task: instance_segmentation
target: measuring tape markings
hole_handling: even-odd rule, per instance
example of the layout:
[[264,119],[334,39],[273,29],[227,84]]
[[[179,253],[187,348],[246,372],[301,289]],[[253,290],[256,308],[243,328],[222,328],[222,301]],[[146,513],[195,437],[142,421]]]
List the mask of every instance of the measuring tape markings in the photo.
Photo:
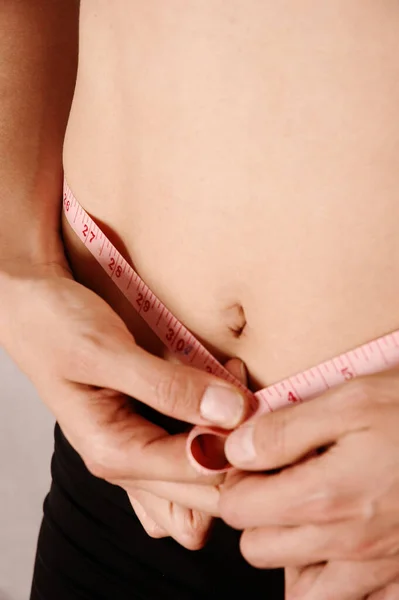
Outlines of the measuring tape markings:
[[[66,181],[64,181],[63,209],[68,222],[79,238],[139,314],[169,350],[179,357],[182,362],[213,374],[237,386],[249,399],[251,415],[257,415],[311,399],[331,388],[360,375],[365,375],[381,371],[399,364],[399,331],[394,332],[335,357],[305,371],[253,393],[220,364],[215,358],[183,324],[179,322],[167,308],[155,295],[116,249],[101,230],[76,200]],[[205,473],[225,472],[229,467],[217,468],[206,467],[200,462],[210,465],[209,457],[201,456],[201,449],[198,443],[203,436],[210,435],[225,438],[229,433],[221,429],[196,426],[191,430],[187,442],[188,456],[195,468]]]
[[[252,410],[257,409],[257,403],[253,394],[237,379],[223,367],[203,345],[199,342],[195,336],[178,321],[161,301],[155,296],[144,282],[117,250],[78,202],[65,181],[63,203],[64,213],[69,223],[82,242],[96,259],[100,265],[137,311],[170,351],[179,356],[182,362],[202,369],[221,377],[239,387],[251,401]],[[72,219],[73,208],[76,209]]]

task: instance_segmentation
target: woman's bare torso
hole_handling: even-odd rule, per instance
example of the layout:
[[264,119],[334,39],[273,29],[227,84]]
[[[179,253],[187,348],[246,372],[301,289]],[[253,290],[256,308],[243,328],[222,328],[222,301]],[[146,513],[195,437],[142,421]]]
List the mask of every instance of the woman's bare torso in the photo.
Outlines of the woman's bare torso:
[[[220,358],[237,355],[247,363],[254,386],[266,385],[399,327],[399,118],[399,5],[389,0],[331,0],[321,3],[308,0],[276,2],[259,0],[155,0],[148,2],[133,0],[82,0],[79,74],[64,150],[65,175],[78,200],[132,262],[151,289]],[[158,353],[157,342],[64,222],[64,241],[77,278],[106,298],[121,315],[142,346]]]

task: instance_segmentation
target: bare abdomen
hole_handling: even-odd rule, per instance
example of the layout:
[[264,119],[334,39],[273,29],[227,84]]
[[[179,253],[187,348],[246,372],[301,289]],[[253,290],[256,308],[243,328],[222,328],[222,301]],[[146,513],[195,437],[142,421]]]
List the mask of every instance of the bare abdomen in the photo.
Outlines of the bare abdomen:
[[[83,0],[81,24],[81,59],[76,93],[65,145],[65,172],[72,190],[88,212],[115,235],[114,243],[126,252],[145,281],[167,306],[220,357],[238,355],[246,362],[254,380],[263,386],[399,327],[397,300],[399,292],[399,119],[399,57],[397,35],[399,8],[388,2],[285,2],[278,8],[274,2],[177,0],[152,2]],[[137,322],[105,276],[100,275],[65,224],[65,242],[79,278],[105,296],[129,324],[141,344],[157,352],[152,335]]]

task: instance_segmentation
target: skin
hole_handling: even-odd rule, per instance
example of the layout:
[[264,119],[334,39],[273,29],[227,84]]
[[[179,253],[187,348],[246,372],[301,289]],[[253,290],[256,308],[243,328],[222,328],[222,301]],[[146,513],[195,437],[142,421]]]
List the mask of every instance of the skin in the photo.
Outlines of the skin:
[[[59,215],[62,175],[61,152],[66,176],[79,201],[102,226],[158,296],[224,362],[238,356],[247,364],[252,389],[264,386],[398,328],[399,263],[391,258],[399,255],[398,152],[397,3],[351,0],[286,2],[174,0],[148,3],[136,0],[82,0],[79,67],[71,113],[68,118],[74,87],[76,3],[42,0],[0,1],[2,81],[8,82],[0,107],[0,197],[2,204],[0,259],[2,306],[1,342],[34,383],[93,473],[112,482],[123,482],[147,531],[154,536],[170,535],[190,548],[203,546],[213,513],[218,515],[218,479],[201,479],[184,459],[183,437],[170,436],[126,407],[126,393],[188,423],[203,422],[198,404],[209,377],[175,365],[63,222],[60,240]],[[65,347],[79,348],[80,355],[62,353]]]
[[[265,415],[238,428],[226,440],[226,455],[237,469],[254,472],[251,476],[238,471],[231,475],[222,488],[220,507],[222,518],[234,527],[244,530],[241,539],[241,551],[249,562],[258,568],[289,567],[287,598],[318,600],[328,597],[342,600],[375,599],[371,592],[388,585],[385,598],[393,598],[399,581],[399,368],[354,380],[307,403]],[[278,468],[275,474],[263,473]]]
[[[169,435],[162,427],[152,424],[141,416],[139,406],[128,399],[133,397],[169,417],[193,424],[210,424],[210,419],[203,417],[201,396],[212,384],[216,385],[216,398],[221,389],[236,391],[230,386],[208,374],[154,357],[138,347],[124,323],[102,299],[74,280],[69,270],[58,265],[31,267],[28,271],[13,264],[0,274],[0,288],[6,311],[1,311],[0,330],[4,347],[31,380],[60,425],[64,434],[80,455],[91,473],[125,489],[149,533],[155,537],[169,535],[187,548],[197,549],[205,543],[212,516],[218,514],[218,497],[215,486],[221,482],[221,476],[201,476],[189,463],[185,450],[187,433]],[[187,503],[175,507],[174,499],[181,500],[188,497]],[[9,316],[13,311],[19,318],[10,323]],[[234,420],[245,417],[238,412]],[[234,372],[234,360],[228,367]]]
[[[75,195],[92,217],[107,228],[113,242],[134,265],[151,289],[223,362],[233,355],[246,362],[252,389],[265,386],[398,327],[399,266],[390,258],[399,254],[397,186],[399,129],[396,118],[399,93],[395,75],[397,66],[397,7],[391,3],[333,2],[315,4],[307,1],[282,4],[243,1],[205,3],[199,0],[148,3],[98,0],[81,4],[80,65],[64,148],[64,172]],[[154,337],[100,269],[63,220],[63,237],[74,276],[108,301],[143,348],[163,356]],[[172,499],[188,505],[199,497],[196,489],[191,500],[182,489]],[[235,333],[242,323],[242,313],[248,321],[240,336]],[[114,86],[103,85],[112,78]]]

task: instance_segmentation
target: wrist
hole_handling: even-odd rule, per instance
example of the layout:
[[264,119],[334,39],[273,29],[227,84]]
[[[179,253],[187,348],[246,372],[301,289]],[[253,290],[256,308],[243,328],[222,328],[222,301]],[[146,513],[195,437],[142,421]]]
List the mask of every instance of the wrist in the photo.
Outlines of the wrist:
[[6,260],[0,261],[0,295],[1,299],[0,308],[0,345],[2,345],[7,349],[8,342],[15,336],[15,330],[18,326],[22,314],[24,313],[30,302],[30,298],[35,282],[66,279],[75,279],[64,256],[63,260],[56,259],[52,261],[42,262],[29,261],[24,258],[11,258]]
[[3,279],[9,276],[22,273],[27,274],[43,271],[54,272],[55,275],[58,272],[72,273],[65,255],[61,239],[52,243],[46,243],[35,246],[30,246],[2,252],[0,247],[0,277],[3,276]]
[[[12,195],[7,194],[3,181],[0,190],[0,199],[5,199],[0,204],[2,216],[0,227],[0,270],[7,270],[12,269],[16,266],[30,265],[34,267],[41,265],[52,264],[67,265],[61,232],[61,207],[62,179],[60,175],[51,174],[45,178],[38,178],[35,189],[24,180],[19,186],[12,186]],[[7,195],[12,198],[7,202]]]
[[17,280],[31,279],[53,277],[61,277],[74,278],[70,267],[64,254],[60,255],[44,256],[38,254],[16,256],[5,258],[0,258],[0,292]]

